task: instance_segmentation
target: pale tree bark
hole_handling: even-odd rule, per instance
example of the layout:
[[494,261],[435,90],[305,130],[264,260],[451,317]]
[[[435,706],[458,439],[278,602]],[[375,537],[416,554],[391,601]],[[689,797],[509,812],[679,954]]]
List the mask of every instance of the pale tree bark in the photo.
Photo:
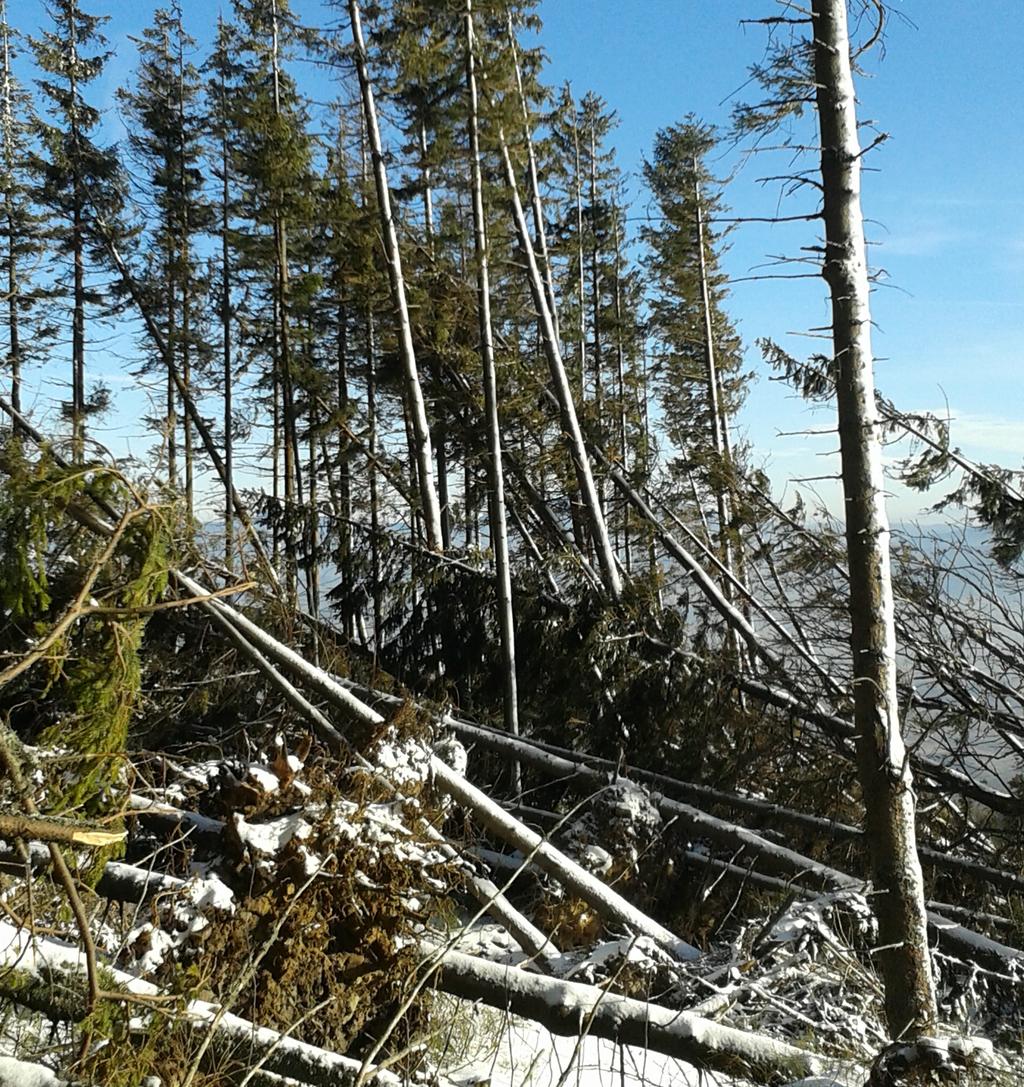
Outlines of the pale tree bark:
[[529,116],[511,11],[507,11],[507,33],[516,79],[517,93],[519,98],[523,123],[523,138],[526,146],[531,205],[535,231],[536,247],[544,277],[545,291],[556,337],[559,337],[558,317],[551,262],[547,242],[547,235],[540,193],[539,174],[531,130]]
[[[220,238],[221,242],[221,285],[220,313],[222,344],[223,416],[224,440],[224,478],[225,558],[228,570],[233,570],[235,545],[234,522],[234,499],[233,383],[234,379],[232,354],[231,259],[229,234],[230,224],[230,159],[226,124],[221,130],[220,153],[222,174]],[[217,88],[222,102],[226,102],[227,92],[222,72]],[[219,27],[218,38],[224,33]]]
[[13,203],[15,158],[12,76],[6,0],[0,0],[0,44],[2,48],[2,71],[0,75],[0,98],[2,102],[2,119],[3,173],[7,190],[5,194],[7,237],[7,279],[8,357],[10,368],[10,392],[12,405],[16,411],[21,411],[21,365],[20,328],[18,307],[20,287],[15,234],[15,219]]
[[702,1071],[719,1071],[757,1083],[778,1083],[846,1067],[838,1060],[832,1065],[828,1060],[778,1039],[727,1026],[688,1012],[609,992],[602,987],[548,978],[451,950],[441,958],[436,985],[442,990],[516,1014],[542,1024],[552,1033],[576,1038],[585,1034],[666,1054],[690,1063]]
[[396,318],[399,349],[404,372],[404,396],[413,438],[412,459],[416,466],[420,500],[427,545],[438,553],[444,549],[440,506],[435,485],[432,442],[418,370],[407,303],[401,258],[372,87],[369,77],[358,0],[349,0],[348,4],[360,90],[374,175],[383,239]]
[[896,678],[896,635],[879,427],[874,391],[868,268],[860,198],[861,160],[845,0],[813,0],[814,71],[820,132],[826,251],[823,272],[831,293],[837,399],[850,585],[851,646],[853,655],[855,738],[875,890],[872,900],[879,922],[879,946],[875,957],[884,981],[886,1016],[894,1039],[930,1032],[937,1020],[936,996],[930,965],[922,874],[915,841],[915,801],[910,763],[900,730]]
[[[72,325],[72,450],[75,463],[84,461],[85,431],[85,231],[83,210],[85,201],[78,166],[76,165],[73,182],[72,211],[73,304]],[[75,103],[77,96],[77,75],[78,67],[76,9],[67,20],[69,47],[71,54],[69,101]],[[80,135],[76,110],[72,109],[70,126],[73,146],[80,147]]]
[[509,193],[518,241],[525,257],[532,298],[540,319],[542,344],[551,374],[555,397],[558,403],[565,440],[574,465],[579,491],[585,506],[605,589],[614,600],[622,594],[622,583],[616,559],[600,504],[591,466],[576,411],[569,380],[564,366],[554,325],[520,197],[514,168],[504,133],[498,130],[507,189]]
[[[478,318],[488,446],[488,468],[490,479],[490,536],[494,555],[498,613],[503,663],[503,715],[505,727],[510,733],[518,735],[519,729],[515,633],[500,425],[497,402],[497,385],[493,330],[491,318],[488,239],[485,219],[478,119],[478,98],[475,59],[475,39],[472,0],[466,0],[465,13],[466,39],[466,71],[474,243],[476,259]],[[518,763],[513,763],[513,783],[517,796],[521,791],[521,779]]]
[[[297,600],[298,563],[294,524],[296,511],[303,503],[301,475],[301,456],[298,439],[291,337],[290,279],[288,249],[288,222],[279,209],[274,216],[273,228],[275,259],[276,316],[278,321],[276,362],[281,396],[281,439],[283,443],[284,505],[284,539],[286,559],[286,583],[291,600]],[[273,100],[275,117],[280,121],[282,114],[280,87],[279,15],[276,0],[271,1],[271,51]]]
[[[616,390],[618,402],[616,409],[619,466],[624,473],[629,474],[629,453],[627,427],[625,376],[625,349],[623,323],[624,314],[622,300],[622,243],[619,227],[619,208],[613,208],[615,257],[614,282],[615,346],[616,350]],[[632,574],[633,568],[629,518],[629,504],[623,506],[620,530],[624,566],[628,576]]]

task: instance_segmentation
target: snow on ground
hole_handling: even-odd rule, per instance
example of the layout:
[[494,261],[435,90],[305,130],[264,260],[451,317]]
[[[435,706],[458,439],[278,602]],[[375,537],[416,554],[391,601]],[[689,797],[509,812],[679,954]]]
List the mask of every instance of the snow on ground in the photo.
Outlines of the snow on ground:
[[586,1037],[582,1040],[553,1035],[538,1024],[448,997],[454,1019],[467,1018],[473,1025],[465,1052],[456,1060],[443,1062],[442,1069],[446,1077],[459,1087],[586,1087],[731,1087],[736,1082],[721,1075],[703,1072],[683,1062],[633,1046],[620,1046],[608,1040]]

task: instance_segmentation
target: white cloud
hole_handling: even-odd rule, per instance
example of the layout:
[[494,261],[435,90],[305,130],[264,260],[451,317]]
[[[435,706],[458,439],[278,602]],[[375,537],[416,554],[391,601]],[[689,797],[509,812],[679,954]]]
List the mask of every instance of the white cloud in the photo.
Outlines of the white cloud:
[[[962,412],[944,407],[940,409],[931,409],[931,414],[949,419],[951,444],[972,459],[987,460],[1011,458],[1024,459],[1024,417],[1013,418],[982,413]],[[1010,463],[1006,467],[1017,467],[1020,465]]]

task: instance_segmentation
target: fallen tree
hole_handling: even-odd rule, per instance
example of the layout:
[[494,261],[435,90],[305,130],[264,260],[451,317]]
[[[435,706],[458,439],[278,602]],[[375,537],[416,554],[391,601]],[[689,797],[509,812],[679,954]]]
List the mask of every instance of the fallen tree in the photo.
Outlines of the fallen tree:
[[596,986],[541,977],[517,968],[497,964],[449,949],[438,966],[435,985],[446,992],[520,1015],[542,1024],[552,1033],[578,1037],[586,1034],[652,1050],[686,1061],[701,1069],[743,1077],[759,1083],[776,1083],[804,1077],[844,1073],[851,1084],[863,1080],[863,1071],[821,1057],[786,1042],[725,1026],[693,1014],[609,992]]

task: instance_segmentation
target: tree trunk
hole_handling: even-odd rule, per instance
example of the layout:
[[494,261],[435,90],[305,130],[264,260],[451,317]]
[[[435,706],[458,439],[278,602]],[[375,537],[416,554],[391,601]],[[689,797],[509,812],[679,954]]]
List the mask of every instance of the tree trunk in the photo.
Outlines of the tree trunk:
[[[503,707],[505,728],[517,736],[519,731],[515,635],[500,425],[497,402],[497,385],[490,303],[489,259],[483,196],[483,187],[478,126],[478,100],[474,53],[475,47],[472,0],[466,0],[466,77],[469,113],[468,117],[479,330],[488,446],[488,465],[491,492],[490,533],[494,555],[498,613],[503,661]],[[513,785],[517,796],[522,790],[518,763],[513,762]]]
[[[714,334],[712,305],[706,258],[703,207],[698,174],[698,162],[693,158],[693,191],[697,231],[698,271],[701,295],[705,357],[705,375],[708,401],[710,434],[718,473],[731,473],[731,465],[727,462],[724,434],[724,408],[720,399],[720,379],[717,364]],[[734,572],[731,532],[732,513],[729,492],[724,480],[720,479],[715,484],[716,508],[718,523],[717,539],[720,560],[729,576],[723,581],[723,590],[730,603],[734,603],[734,591],[730,579]],[[743,661],[740,643],[733,629],[727,633],[729,651],[736,669],[741,671]]]
[[823,275],[831,290],[834,353],[850,586],[851,641],[854,681],[854,730],[875,890],[871,900],[879,920],[879,945],[876,958],[884,983],[886,1015],[893,1038],[913,1037],[933,1030],[938,1016],[930,963],[922,874],[915,842],[915,803],[910,765],[900,729],[896,679],[896,637],[879,429],[874,387],[868,271],[860,197],[861,161],[845,0],[813,0],[814,69],[820,134],[826,248]]
[[[225,558],[227,568],[232,571],[234,559],[234,487],[233,482],[234,460],[233,433],[233,383],[231,315],[229,219],[230,198],[229,185],[229,157],[226,128],[221,137],[222,193],[220,234],[221,242],[221,312],[223,403],[224,480]],[[220,89],[222,96],[226,93],[222,82]]]
[[414,439],[410,454],[417,467],[420,499],[427,543],[431,550],[443,551],[440,507],[434,482],[432,442],[417,365],[407,304],[401,257],[372,89],[367,68],[367,54],[361,26],[358,0],[348,1],[357,70],[372,162],[384,245],[396,318],[399,349],[404,371],[404,397]]
[[531,208],[534,221],[536,248],[544,278],[545,289],[556,338],[560,340],[557,307],[553,277],[553,271],[549,254],[540,191],[538,171],[531,130],[511,12],[510,8],[507,12],[507,29],[523,123],[523,136],[527,153]]
[[526,259],[529,282],[535,307],[541,319],[543,344],[559,408],[566,443],[573,462],[580,494],[585,505],[605,588],[611,597],[617,600],[622,594],[622,582],[601,509],[590,463],[576,411],[571,388],[564,366],[544,288],[519,195],[514,169],[504,134],[499,131],[506,186],[509,192],[518,240]]
[[536,1021],[555,1034],[578,1038],[586,1034],[670,1055],[703,1070],[718,1070],[732,1077],[738,1074],[757,1083],[788,1082],[795,1077],[811,1077],[841,1066],[841,1062],[827,1060],[783,1041],[724,1025],[687,1012],[608,992],[602,987],[548,978],[514,967],[494,963],[451,950],[442,957],[436,985],[441,990]]
[[4,171],[9,189],[5,194],[7,243],[7,306],[11,402],[15,411],[21,411],[21,357],[18,303],[20,286],[18,272],[16,232],[16,222],[13,205],[15,167],[14,122],[12,101],[11,64],[6,0],[0,0],[0,33],[2,37],[2,110]]

